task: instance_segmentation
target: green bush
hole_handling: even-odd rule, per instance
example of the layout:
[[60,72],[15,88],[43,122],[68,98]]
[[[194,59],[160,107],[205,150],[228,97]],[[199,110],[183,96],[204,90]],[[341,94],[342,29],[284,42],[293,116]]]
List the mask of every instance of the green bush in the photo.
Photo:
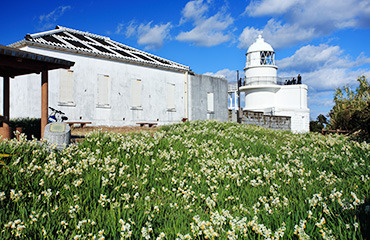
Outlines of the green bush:
[[335,130],[337,129],[346,130],[352,133],[357,132],[358,136],[364,139],[370,140],[370,85],[368,81],[365,76],[362,76],[357,79],[359,85],[354,92],[349,86],[345,86],[341,88],[336,89],[334,100],[335,104],[329,114],[330,120],[329,125],[328,125],[330,129]]
[[17,130],[16,129],[16,127],[22,127],[22,133],[24,133],[27,137],[27,139],[31,140],[33,135],[36,139],[40,139],[41,137],[41,119],[39,118],[19,118],[15,119],[11,119],[9,122],[9,124],[13,131]]

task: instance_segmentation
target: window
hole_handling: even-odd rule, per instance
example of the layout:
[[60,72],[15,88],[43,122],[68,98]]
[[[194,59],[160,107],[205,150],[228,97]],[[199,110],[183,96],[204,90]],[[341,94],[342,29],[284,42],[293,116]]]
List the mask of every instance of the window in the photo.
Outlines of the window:
[[214,93],[209,92],[208,94],[207,92],[207,112],[210,113],[214,113]]
[[167,86],[167,110],[170,111],[175,111],[175,84],[168,83]]
[[250,66],[251,64],[251,53],[250,53],[248,54],[247,55],[247,64],[245,65]]
[[136,80],[132,80],[131,91],[131,109],[142,109],[141,93],[142,83],[140,79],[134,79]]
[[108,108],[110,107],[110,78],[108,75],[98,74],[97,96],[97,107]]
[[275,61],[274,56],[274,52],[272,51],[261,51],[260,54],[260,64],[263,65],[273,65],[275,64],[274,59]]
[[69,70],[62,69],[61,71],[60,69],[59,89],[59,100],[58,104],[62,106],[75,106],[75,104],[73,100],[73,71]]

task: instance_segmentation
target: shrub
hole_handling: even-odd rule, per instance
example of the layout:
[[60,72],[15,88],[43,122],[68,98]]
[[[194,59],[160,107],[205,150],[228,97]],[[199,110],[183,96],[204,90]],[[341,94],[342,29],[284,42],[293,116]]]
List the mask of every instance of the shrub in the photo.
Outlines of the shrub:
[[9,124],[13,131],[15,131],[16,127],[22,127],[22,133],[24,133],[27,137],[27,139],[31,140],[33,135],[36,139],[40,139],[41,137],[41,119],[39,118],[18,118],[16,119],[11,119],[9,122]]
[[335,104],[329,114],[330,119],[329,128],[333,130],[339,129],[354,132],[358,131],[360,135],[368,139],[370,138],[370,86],[365,76],[362,76],[357,79],[359,85],[354,92],[349,86],[345,86],[341,88],[336,89],[334,100]]

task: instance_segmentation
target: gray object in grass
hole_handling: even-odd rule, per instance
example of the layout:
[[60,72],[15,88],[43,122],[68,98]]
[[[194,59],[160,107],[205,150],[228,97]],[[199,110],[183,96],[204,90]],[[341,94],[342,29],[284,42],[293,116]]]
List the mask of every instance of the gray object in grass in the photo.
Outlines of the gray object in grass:
[[63,149],[70,144],[71,138],[71,130],[69,125],[61,122],[56,122],[58,123],[50,123],[45,126],[44,135],[43,139],[44,139],[50,144],[54,144],[56,145],[56,149],[61,150]]

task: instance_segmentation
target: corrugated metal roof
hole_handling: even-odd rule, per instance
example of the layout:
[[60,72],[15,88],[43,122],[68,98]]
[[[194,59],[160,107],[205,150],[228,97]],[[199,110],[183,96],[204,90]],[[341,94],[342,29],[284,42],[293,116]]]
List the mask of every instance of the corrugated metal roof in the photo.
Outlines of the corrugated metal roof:
[[108,37],[93,34],[59,26],[57,26],[56,29],[34,34],[28,34],[25,36],[25,40],[20,41],[11,45],[13,47],[20,47],[30,45],[34,45],[40,47],[52,48],[57,50],[83,54],[84,55],[89,55],[121,61],[156,67],[180,71],[190,71],[189,67],[151,54],[128,46],[112,40]]
[[74,62],[69,61],[61,59],[28,52],[13,48],[0,45],[0,76],[5,76],[12,77],[20,75],[34,73],[38,73],[42,71],[55,69],[60,68],[69,68],[74,65]]

